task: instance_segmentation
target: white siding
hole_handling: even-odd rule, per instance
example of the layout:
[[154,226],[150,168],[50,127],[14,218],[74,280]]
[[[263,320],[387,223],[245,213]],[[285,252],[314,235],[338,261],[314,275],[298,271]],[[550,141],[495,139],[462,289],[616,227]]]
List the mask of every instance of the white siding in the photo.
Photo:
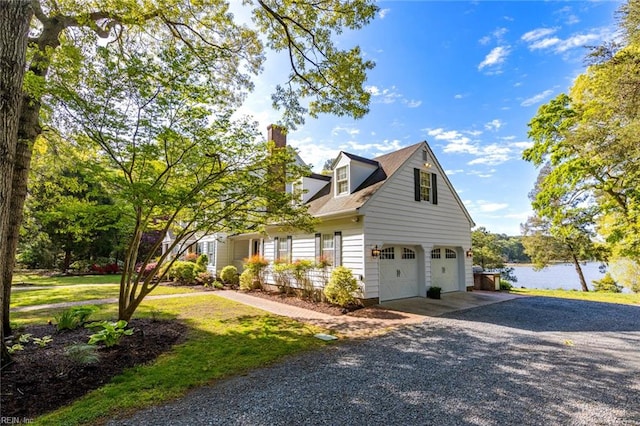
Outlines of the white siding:
[[[471,224],[464,211],[458,203],[442,171],[437,165],[425,170],[420,148],[405,165],[394,174],[360,211],[365,214],[364,224],[366,236],[365,245],[369,251],[374,244],[379,246],[393,244],[422,246],[424,255],[424,268],[425,292],[430,283],[430,249],[435,246],[458,247],[462,254],[471,247]],[[437,194],[438,204],[422,201],[414,201],[414,167],[437,174]],[[367,278],[366,297],[378,297],[378,260],[368,255],[366,264]],[[471,267],[471,260],[461,257],[464,262],[464,286],[473,286]]]
[[305,203],[315,195],[330,182],[323,180],[317,179],[309,177],[303,177],[302,180],[303,183],[302,186],[303,191],[305,191],[302,196],[302,202]]

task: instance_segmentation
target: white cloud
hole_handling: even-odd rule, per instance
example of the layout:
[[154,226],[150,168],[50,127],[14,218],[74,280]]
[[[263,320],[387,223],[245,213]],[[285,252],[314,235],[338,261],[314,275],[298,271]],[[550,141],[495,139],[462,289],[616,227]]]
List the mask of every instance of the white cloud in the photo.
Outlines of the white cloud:
[[521,102],[521,106],[526,107],[536,104],[542,101],[550,96],[553,92],[553,90],[549,89],[537,94]]
[[387,16],[391,9],[387,8],[383,9],[380,9],[378,13],[378,15],[380,19],[384,19]]
[[497,119],[495,119],[490,122],[489,122],[484,125],[485,129],[490,130],[499,130],[504,124],[501,120]]
[[474,203],[474,208],[478,210],[483,213],[490,213],[505,209],[510,206],[506,203],[500,203],[483,200],[478,200]]
[[385,140],[381,143],[375,143],[361,144],[355,141],[348,141],[346,146],[351,150],[358,152],[368,152],[373,150],[377,150],[376,156],[389,152],[401,149],[402,147],[401,142],[396,139],[392,140]]
[[[302,139],[288,138],[288,144],[297,149],[298,152],[303,161],[313,167],[315,171],[319,172],[324,164],[327,160],[336,158],[340,150],[330,146],[318,144],[316,140],[310,136]],[[311,159],[314,163],[309,163]]]
[[491,34],[498,40],[502,40],[503,36],[508,32],[508,29],[503,27],[499,28],[498,28]]
[[356,128],[346,127],[337,126],[332,129],[331,134],[335,136],[342,132],[347,134],[352,137],[359,134],[360,130]]
[[567,25],[574,25],[579,23],[580,21],[580,19],[575,15],[572,14],[567,17],[566,22]]
[[414,108],[419,107],[422,103],[422,101],[418,100],[406,100],[406,98],[403,102],[410,108]]
[[534,30],[524,34],[521,39],[528,43],[529,50],[541,50],[550,49],[554,52],[560,54],[576,48],[581,48],[586,45],[591,44],[596,44],[611,37],[612,33],[610,28],[603,27],[591,30],[590,32],[582,34],[575,34],[570,37],[563,39],[557,36],[548,37],[556,32],[556,30],[544,28]]
[[529,148],[533,146],[533,142],[527,141],[524,141],[520,142],[516,142],[511,144],[510,146],[512,146],[517,149],[524,151],[524,150]]
[[366,86],[363,88],[373,96],[379,96],[381,93],[380,89],[376,86]]
[[546,38],[541,40],[537,40],[537,41],[529,45],[529,49],[532,50],[547,49],[557,45],[561,43],[563,41],[562,40],[556,37],[552,37],[554,38]]
[[369,92],[374,98],[374,102],[386,104],[390,104],[395,102],[399,99],[403,99],[402,95],[398,94],[395,86],[391,86],[391,88],[382,89],[376,86],[365,86],[365,90]]
[[467,163],[469,165],[477,165],[481,164],[493,166],[501,164],[511,159],[511,155],[512,151],[509,147],[503,146],[496,144],[492,144],[487,146],[482,147],[477,158]]
[[454,130],[446,131],[440,127],[436,129],[425,129],[428,135],[433,137],[434,139],[446,141],[447,143],[443,149],[447,153],[466,153],[475,155],[478,151],[478,147],[471,143],[471,139],[465,136],[460,132]]
[[454,97],[454,99],[462,99],[466,96],[462,94],[455,94]]
[[464,170],[462,169],[458,169],[452,170],[454,169],[448,169],[450,170],[445,170],[445,174],[449,176],[451,176],[457,174],[464,173]]
[[480,44],[485,45],[489,44],[491,41],[491,37],[489,36],[483,36],[479,41]]
[[539,28],[528,32],[522,35],[521,39],[526,42],[529,42],[541,39],[555,33],[558,30],[554,28]]
[[574,48],[580,48],[584,46],[589,43],[592,43],[598,40],[601,40],[601,34],[578,34],[580,35],[575,35],[559,43],[555,50],[557,52],[561,53]]
[[498,46],[492,50],[478,66],[478,70],[481,70],[487,67],[497,66],[503,63],[510,52],[510,46]]

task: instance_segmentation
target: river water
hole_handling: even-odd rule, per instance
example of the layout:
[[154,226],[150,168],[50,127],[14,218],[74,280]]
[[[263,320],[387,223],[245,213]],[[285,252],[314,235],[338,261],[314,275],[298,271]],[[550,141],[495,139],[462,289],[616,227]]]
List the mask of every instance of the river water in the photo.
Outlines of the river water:
[[[514,274],[518,280],[517,282],[512,284],[517,288],[522,287],[527,288],[550,289],[581,290],[578,275],[573,264],[556,264],[547,267],[541,270],[535,271],[531,265],[524,265],[510,264],[509,267],[514,267]],[[599,269],[600,263],[596,262],[590,262],[585,264],[581,264],[582,270],[589,289],[593,290],[592,280],[596,280],[600,279],[605,275]]]

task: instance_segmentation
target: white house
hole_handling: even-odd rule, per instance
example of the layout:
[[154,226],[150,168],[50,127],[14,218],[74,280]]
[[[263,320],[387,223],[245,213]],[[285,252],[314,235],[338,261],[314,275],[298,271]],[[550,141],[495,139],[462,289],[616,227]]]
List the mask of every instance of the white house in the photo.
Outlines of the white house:
[[[440,286],[443,292],[464,291],[473,284],[471,249],[471,229],[474,223],[426,141],[421,142],[371,160],[342,151],[334,162],[331,176],[313,174],[287,187],[303,190],[300,202],[307,204],[310,213],[321,220],[314,234],[283,233],[277,226],[267,227],[267,234],[244,234],[222,238],[218,235],[202,239],[202,252],[211,252],[209,243],[215,242],[215,255],[210,255],[211,269],[219,272],[224,264],[233,264],[241,270],[243,259],[259,253],[268,260],[316,259],[321,255],[329,258],[333,266],[343,265],[351,269],[362,287],[365,300],[370,302],[383,301],[417,296],[425,297],[429,286]],[[270,126],[268,137],[282,147],[286,143],[285,137],[276,126]]]

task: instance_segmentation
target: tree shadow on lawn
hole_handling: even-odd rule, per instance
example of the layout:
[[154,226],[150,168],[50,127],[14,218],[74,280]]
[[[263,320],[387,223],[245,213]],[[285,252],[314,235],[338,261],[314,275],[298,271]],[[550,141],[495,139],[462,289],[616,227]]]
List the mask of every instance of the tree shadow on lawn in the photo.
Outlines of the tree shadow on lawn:
[[440,318],[446,318],[493,324],[513,328],[538,332],[558,331],[563,332],[610,332],[640,331],[640,306],[627,305],[577,300],[547,297],[537,297],[533,296],[520,298],[461,311],[453,312],[441,315]]

